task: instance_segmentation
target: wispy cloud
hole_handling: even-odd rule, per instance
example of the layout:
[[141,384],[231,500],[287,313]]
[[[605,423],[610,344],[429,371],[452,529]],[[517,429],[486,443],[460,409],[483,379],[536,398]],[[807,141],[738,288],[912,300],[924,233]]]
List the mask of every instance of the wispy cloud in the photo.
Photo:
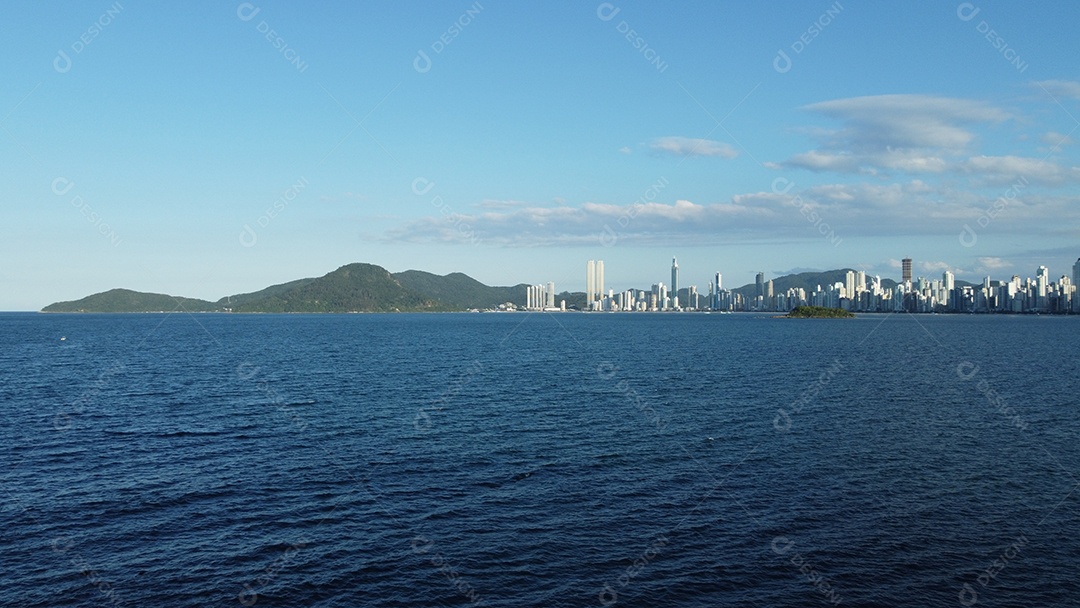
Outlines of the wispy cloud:
[[1050,131],[1040,137],[1040,142],[1054,149],[1059,149],[1074,143],[1074,141],[1070,136],[1056,132]]
[[1080,82],[1074,81],[1051,79],[1053,80],[1034,81],[1033,86],[1044,91],[1052,96],[1056,98],[1066,98],[1080,100]]
[[[738,194],[723,202],[699,203],[681,199],[672,203],[620,204],[588,202],[579,206],[506,206],[488,205],[484,212],[412,219],[379,238],[384,241],[446,243],[470,242],[474,235],[487,244],[506,246],[551,246],[596,245],[600,234],[608,230],[617,233],[621,244],[654,245],[687,238],[689,242],[765,242],[777,239],[814,241],[821,238],[819,224],[824,223],[839,236],[942,236],[954,241],[965,223],[972,225],[995,203],[991,198],[952,185],[913,180],[899,183],[830,183],[784,193],[764,191]],[[1025,191],[1023,196],[1009,200],[986,230],[1023,234],[1069,234],[1070,227],[1080,225],[1080,209],[1072,196]]]
[[941,173],[952,169],[950,159],[968,150],[976,137],[969,125],[1000,122],[1010,117],[1007,112],[980,101],[921,95],[884,95],[842,99],[811,104],[802,109],[841,121],[841,127],[832,130],[815,129],[810,132],[820,141],[818,147],[810,151],[796,154],[783,163],[770,165],[805,169],[813,171],[876,175],[884,171],[896,171],[910,173]]
[[[1080,167],[1064,164],[1049,155],[1040,158],[1015,155],[973,155],[976,138],[973,127],[1001,122],[1012,117],[1009,113],[980,101],[918,95],[887,95],[836,100],[808,105],[804,109],[839,120],[842,127],[831,131],[819,129],[807,131],[820,142],[817,148],[793,155],[782,163],[768,163],[769,168],[797,168],[822,173],[834,173],[883,177],[896,173],[919,175],[949,174],[967,176],[975,187],[995,187],[1011,184],[1022,179],[1024,183],[1052,186],[1080,183]],[[1070,137],[1050,131],[1039,139],[1057,149],[1071,142]],[[1058,83],[1057,89],[1066,89],[1064,81],[1045,81]]]
[[705,139],[698,139],[676,136],[667,136],[653,139],[649,142],[649,146],[652,150],[682,157],[691,156],[719,157],[727,159],[738,157],[738,152],[734,147],[722,142]]
[[478,208],[485,209],[492,209],[496,210],[528,207],[529,203],[524,201],[512,200],[505,200],[485,199],[476,205]]
[[1080,167],[1066,167],[1046,159],[1012,156],[980,156],[971,158],[958,166],[961,170],[978,175],[986,183],[996,185],[1010,184],[1022,179],[1026,183],[1035,183],[1052,186],[1080,182]]
[[832,144],[836,147],[862,151],[882,151],[899,148],[963,150],[972,140],[975,134],[961,125],[974,123],[999,122],[1009,118],[1009,114],[982,101],[922,95],[884,95],[842,99],[811,104],[802,109],[843,121],[845,127],[835,132]]
[[979,265],[976,271],[982,273],[988,273],[1006,268],[1012,267],[1011,263],[999,257],[979,257],[975,259]]

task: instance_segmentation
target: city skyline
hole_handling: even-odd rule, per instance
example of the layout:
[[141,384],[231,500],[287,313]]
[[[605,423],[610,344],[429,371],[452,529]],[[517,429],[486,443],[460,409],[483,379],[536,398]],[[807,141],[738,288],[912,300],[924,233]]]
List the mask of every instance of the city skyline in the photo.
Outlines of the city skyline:
[[[1053,279],[1047,266],[1039,265],[1033,277],[1014,274],[1007,280],[985,275],[980,284],[957,285],[954,272],[945,269],[938,278],[912,274],[913,258],[902,258],[901,278],[889,289],[880,275],[869,275],[863,270],[840,268],[832,270],[846,270],[844,281],[817,284],[813,289],[789,288],[782,293],[774,291],[774,281],[759,270],[754,282],[738,289],[754,287],[753,299],[722,287],[722,273],[716,272],[708,283],[708,292],[703,300],[694,282],[681,289],[677,258],[672,259],[670,284],[653,283],[650,289],[631,286],[619,290],[598,288],[595,277],[596,267],[603,269],[603,261],[589,260],[586,265],[585,311],[670,311],[693,310],[764,312],[785,312],[802,305],[838,308],[856,312],[943,312],[1080,313],[1080,256],[1069,271]],[[528,286],[529,300],[526,310],[534,310],[534,291],[543,286]],[[549,283],[549,293],[554,293],[554,283]],[[559,310],[568,310],[563,301]]]
[[849,266],[884,276],[899,267],[892,251],[915,254],[914,273],[937,276],[946,270],[965,280],[1071,266],[1080,232],[1080,81],[1072,64],[1074,7],[987,2],[919,6],[823,4],[661,6],[635,1],[575,5],[403,4],[378,12],[354,3],[330,2],[311,7],[272,1],[202,7],[17,3],[7,7],[8,34],[0,42],[10,60],[0,67],[0,159],[7,171],[5,206],[8,234],[0,244],[0,310],[28,310],[113,287],[207,298],[232,291],[249,291],[359,260],[398,272],[418,267],[439,274],[465,272],[488,285],[511,285],[534,276],[566,286],[580,282],[580,259],[619,260],[605,279],[612,286],[651,284],[669,273],[666,257],[678,257],[682,284],[692,275],[700,288],[719,266],[730,284],[752,283],[758,270],[772,275]]

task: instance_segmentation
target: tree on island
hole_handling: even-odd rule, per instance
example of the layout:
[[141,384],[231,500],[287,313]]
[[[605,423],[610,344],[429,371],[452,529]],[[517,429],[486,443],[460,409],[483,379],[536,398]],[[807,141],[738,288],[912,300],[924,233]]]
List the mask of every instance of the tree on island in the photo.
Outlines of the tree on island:
[[838,308],[831,308],[816,306],[797,306],[788,313],[784,318],[855,318],[854,314],[848,311]]

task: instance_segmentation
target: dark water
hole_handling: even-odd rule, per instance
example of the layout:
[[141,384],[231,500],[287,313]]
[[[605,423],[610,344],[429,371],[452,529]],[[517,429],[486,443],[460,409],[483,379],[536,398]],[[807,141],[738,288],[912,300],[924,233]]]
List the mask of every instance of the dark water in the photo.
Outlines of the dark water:
[[746,315],[541,315],[509,314],[289,316],[0,314],[0,526],[0,603],[5,605],[500,606],[1074,606],[1080,604],[1080,432],[1080,319],[1043,317],[869,316],[850,321],[793,321]]

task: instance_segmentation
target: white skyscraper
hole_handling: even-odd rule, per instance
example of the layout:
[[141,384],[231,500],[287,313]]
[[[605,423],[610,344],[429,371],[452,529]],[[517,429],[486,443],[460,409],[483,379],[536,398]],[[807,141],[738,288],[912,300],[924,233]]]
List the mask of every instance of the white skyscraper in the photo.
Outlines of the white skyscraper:
[[548,282],[547,286],[546,301],[546,307],[551,308],[555,308],[555,286],[553,282]]
[[602,302],[604,295],[604,266],[602,260],[588,260],[586,267],[586,310],[596,310],[603,307],[598,303]]
[[953,292],[955,285],[955,278],[953,273],[948,270],[944,270],[942,277],[942,285],[943,295],[942,299],[945,306],[951,308],[953,301]]
[[586,272],[585,309],[590,310],[594,307],[593,303],[595,302],[597,293],[596,284],[596,265],[594,260],[588,260],[586,267]]
[[605,292],[604,287],[605,283],[604,270],[604,264],[603,260],[598,260],[596,264],[597,270],[596,287],[597,299],[601,301],[601,306],[598,307],[602,309],[602,302]]
[[1049,272],[1047,266],[1040,266],[1037,271],[1036,290],[1036,307],[1040,309],[1045,309],[1047,306],[1047,294],[1049,283]]
[[1073,312],[1080,312],[1080,257],[1072,268],[1072,283],[1074,287],[1072,306]]
[[673,302],[673,306],[677,307],[678,303],[677,299],[679,290],[679,269],[676,258],[673,257],[671,271],[671,289]]

